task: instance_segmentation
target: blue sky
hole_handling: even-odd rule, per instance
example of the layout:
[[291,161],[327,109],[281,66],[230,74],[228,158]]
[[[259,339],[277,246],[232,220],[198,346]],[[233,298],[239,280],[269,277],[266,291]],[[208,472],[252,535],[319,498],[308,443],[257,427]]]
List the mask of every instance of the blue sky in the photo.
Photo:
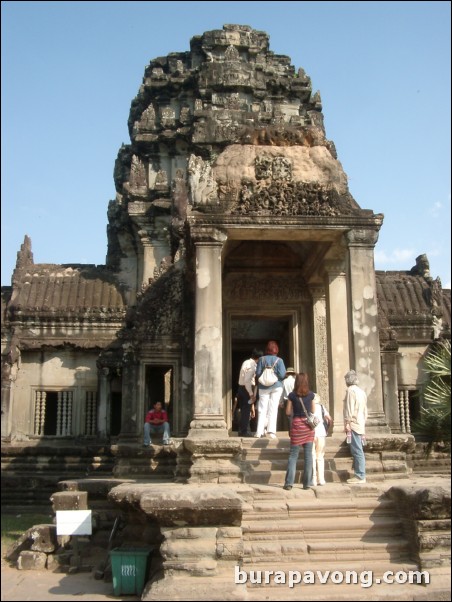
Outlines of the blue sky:
[[427,253],[433,278],[439,276],[444,287],[451,288],[450,103],[450,2],[121,2],[5,2],[1,4],[2,54],[1,177],[2,227],[2,285],[9,285],[18,250],[26,233],[31,237],[35,263],[104,263],[107,249],[106,229],[108,201],[114,197],[113,167],[119,146],[129,142],[127,120],[131,101],[137,93],[147,64],[155,57],[189,49],[190,38],[228,23],[247,24],[270,35],[270,50],[290,56],[296,68],[302,67],[312,79],[313,89],[321,92],[327,137],[335,142],[339,159],[348,175],[351,194],[362,207],[386,215],[375,252],[377,270],[411,269],[418,254]]

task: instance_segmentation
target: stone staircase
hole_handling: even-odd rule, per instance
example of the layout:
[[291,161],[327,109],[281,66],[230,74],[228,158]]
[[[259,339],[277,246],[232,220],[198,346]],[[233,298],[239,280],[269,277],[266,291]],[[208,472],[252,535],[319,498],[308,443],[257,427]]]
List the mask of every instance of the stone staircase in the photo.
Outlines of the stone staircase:
[[[393,503],[377,485],[370,484],[349,486],[344,484],[333,483],[305,491],[298,485],[288,492],[275,485],[253,485],[242,521],[244,544],[244,559],[240,569],[248,576],[246,600],[309,600],[420,599],[424,591],[420,585],[402,586],[398,584],[391,586],[383,583],[383,576],[388,571],[417,571],[418,567],[411,557],[411,546],[404,534],[402,522]],[[294,584],[293,589],[288,586],[289,575],[299,572],[308,581]],[[285,575],[286,583],[276,580],[275,570]],[[381,580],[381,585],[369,586],[370,570],[374,581]],[[321,578],[328,579],[322,585]]]
[[[277,439],[262,438],[258,439],[250,438],[242,438],[242,469],[245,483],[276,484],[283,484],[285,475],[290,448],[290,441],[287,432],[280,432]],[[365,449],[366,461],[366,477],[369,482],[383,481],[387,479],[406,478],[410,472],[407,462],[407,453],[402,450],[386,450],[381,438],[370,439]],[[334,483],[345,482],[352,474],[352,460],[348,446],[345,442],[343,434],[336,434],[326,439],[325,454],[325,478],[327,482]],[[303,466],[303,453],[300,452],[295,480],[296,484],[301,482]]]
[[108,446],[68,444],[53,445],[39,444],[33,445],[32,444],[2,444],[1,461],[2,485],[1,500],[3,509],[25,509],[29,508],[33,510],[42,509],[47,511],[51,508],[50,497],[56,490],[60,480],[67,478],[85,478],[89,476],[95,477],[111,475],[114,464],[114,459]]
[[2,490],[1,495],[2,507],[5,511],[21,509],[48,512],[51,508],[50,496],[58,490],[60,482],[82,480],[86,483],[91,479],[98,490],[97,484],[102,481],[136,479],[171,481],[175,476],[177,451],[173,447],[167,448],[161,445],[152,445],[147,449],[138,444],[125,445],[121,444],[107,445],[73,444],[60,444],[2,444],[1,470],[2,474]]
[[417,442],[414,450],[407,454],[407,459],[408,465],[414,474],[422,475],[441,474],[447,476],[451,474],[451,456],[450,451],[446,451],[445,446],[437,444],[429,451],[427,443]]
[[115,460],[114,466],[112,472],[113,476],[117,478],[138,479],[154,480],[153,479],[172,481],[175,475],[177,458],[176,445],[164,446],[160,444],[153,444],[146,448],[136,444],[129,445],[121,444],[111,446],[111,452]]

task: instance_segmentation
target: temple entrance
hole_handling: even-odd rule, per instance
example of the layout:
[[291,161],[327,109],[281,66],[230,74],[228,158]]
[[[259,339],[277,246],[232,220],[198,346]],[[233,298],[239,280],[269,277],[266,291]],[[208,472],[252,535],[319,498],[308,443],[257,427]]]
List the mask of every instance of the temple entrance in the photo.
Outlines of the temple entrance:
[[163,408],[167,411],[171,426],[173,423],[173,406],[172,402],[173,380],[173,365],[147,365],[145,375],[145,388],[144,407],[145,415],[149,409],[153,409],[153,404],[161,401]]
[[[241,366],[244,360],[249,358],[254,348],[265,353],[266,344],[270,340],[275,340],[278,344],[280,350],[279,355],[283,360],[286,366],[293,365],[293,350],[290,342],[291,322],[291,316],[283,316],[276,318],[262,316],[250,317],[241,316],[231,318],[231,379],[230,386],[232,403],[236,394]],[[277,426],[278,430],[287,430],[288,426],[287,420],[282,409],[279,410]],[[231,404],[228,415],[228,424],[233,433],[237,429],[237,413],[233,417]],[[256,431],[255,419],[251,424],[251,430]]]

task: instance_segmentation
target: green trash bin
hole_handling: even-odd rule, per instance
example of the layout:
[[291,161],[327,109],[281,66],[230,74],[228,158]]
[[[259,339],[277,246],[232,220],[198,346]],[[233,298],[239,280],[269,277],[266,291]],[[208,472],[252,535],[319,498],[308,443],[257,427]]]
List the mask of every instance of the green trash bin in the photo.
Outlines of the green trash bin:
[[117,596],[124,594],[132,594],[141,595],[144,588],[146,578],[148,574],[150,558],[153,547],[132,548],[128,547],[123,548],[116,548],[110,551],[112,571],[114,595]]

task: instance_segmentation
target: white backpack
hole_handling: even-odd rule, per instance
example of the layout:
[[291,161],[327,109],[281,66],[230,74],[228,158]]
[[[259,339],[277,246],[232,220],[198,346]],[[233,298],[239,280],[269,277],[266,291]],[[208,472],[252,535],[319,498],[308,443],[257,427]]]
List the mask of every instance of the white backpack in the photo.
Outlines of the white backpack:
[[272,366],[265,366],[265,367],[261,375],[258,379],[258,382],[264,386],[270,386],[274,384],[278,381],[278,377],[275,372],[274,369],[276,365],[280,358],[277,358]]

